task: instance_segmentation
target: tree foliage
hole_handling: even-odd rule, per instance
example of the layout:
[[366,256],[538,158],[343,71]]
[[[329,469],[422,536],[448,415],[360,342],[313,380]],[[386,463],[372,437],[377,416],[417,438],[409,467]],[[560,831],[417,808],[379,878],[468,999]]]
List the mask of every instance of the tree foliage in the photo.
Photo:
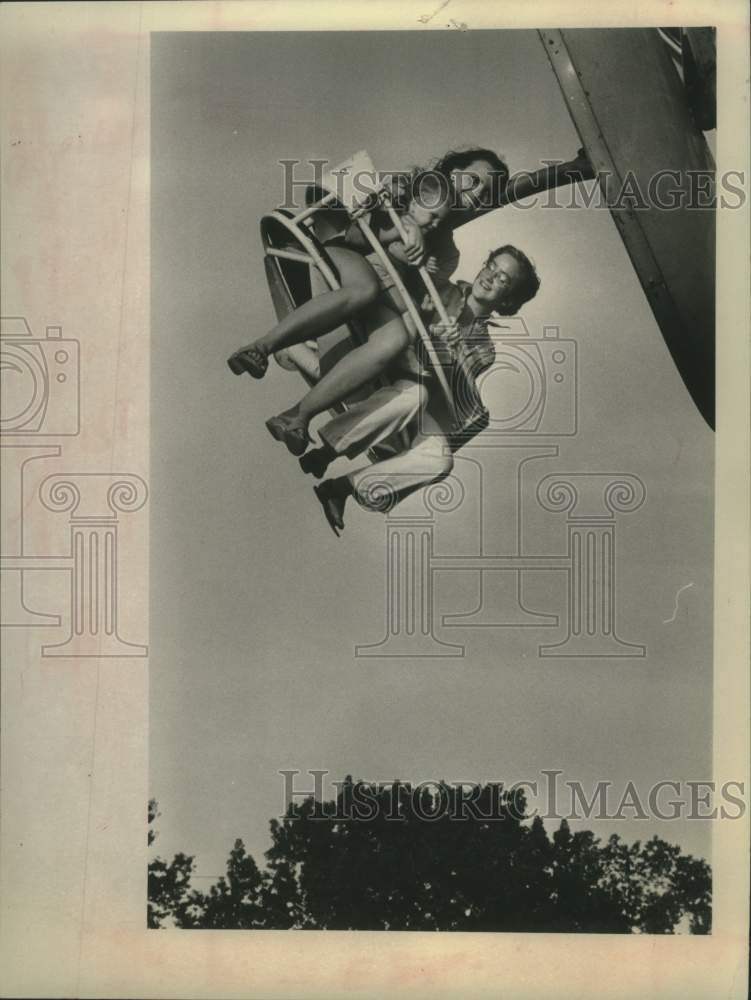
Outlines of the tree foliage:
[[[282,820],[272,819],[265,868],[260,870],[238,838],[230,852],[225,874],[205,893],[190,886],[195,859],[179,853],[169,864],[157,857],[149,865],[148,925],[192,928],[378,930],[432,930],[670,934],[681,928],[705,935],[711,929],[711,872],[708,864],[657,838],[629,845],[614,834],[604,844],[589,830],[572,831],[564,818],[550,839],[542,819],[526,820],[523,793],[509,793],[492,784],[473,789],[474,808],[464,808],[461,794],[453,784],[413,790],[409,785],[375,786],[346,778],[336,799],[322,804],[312,797],[290,804]],[[158,817],[156,801],[149,802],[149,824]],[[155,835],[150,825],[149,845]]]
[[[175,923],[179,925],[179,920],[187,903],[190,892],[190,879],[194,869],[194,859],[179,852],[169,864],[157,856],[150,861],[148,867],[148,893],[147,926],[151,928],[159,928]],[[152,798],[148,804],[148,845],[152,845],[158,836],[152,825],[159,815],[157,802]]]

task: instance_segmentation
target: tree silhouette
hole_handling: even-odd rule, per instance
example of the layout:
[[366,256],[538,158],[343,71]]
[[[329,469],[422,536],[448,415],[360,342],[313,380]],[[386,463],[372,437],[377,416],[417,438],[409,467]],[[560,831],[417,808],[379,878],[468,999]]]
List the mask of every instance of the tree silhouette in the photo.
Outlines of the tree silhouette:
[[222,876],[206,895],[196,891],[191,893],[180,915],[178,926],[187,927],[253,929],[267,926],[261,899],[262,877],[252,857],[247,854],[242,840],[237,839],[227,861],[226,879]]
[[[190,889],[190,880],[194,867],[194,859],[179,852],[169,864],[157,857],[150,861],[148,867],[148,890],[147,927],[158,928],[165,926],[164,921],[171,919],[180,927],[183,913],[188,901]],[[157,801],[151,798],[148,804],[148,846],[152,845],[158,835],[152,825],[159,815]]]
[[603,857],[598,840],[591,831],[579,831],[572,835],[568,822],[564,818],[553,836],[554,853],[553,898],[555,905],[550,932],[622,933],[631,931],[631,926],[621,910],[618,894],[614,895],[603,882]]
[[[190,887],[194,858],[178,853],[169,865],[157,857],[149,866],[149,927],[172,925],[188,928],[379,930],[432,930],[667,934],[687,926],[692,933],[708,933],[711,926],[711,872],[708,864],[657,838],[628,845],[615,834],[603,844],[588,830],[572,833],[565,819],[550,837],[540,816],[529,823],[523,793],[491,784],[461,790],[450,784],[412,787],[408,784],[374,785],[346,777],[335,799],[321,804],[312,797],[290,804],[284,818],[270,820],[271,846],[265,853],[267,866],[261,871],[238,838],[229,854],[226,873],[205,894]],[[148,804],[150,824],[159,815],[154,800]]]

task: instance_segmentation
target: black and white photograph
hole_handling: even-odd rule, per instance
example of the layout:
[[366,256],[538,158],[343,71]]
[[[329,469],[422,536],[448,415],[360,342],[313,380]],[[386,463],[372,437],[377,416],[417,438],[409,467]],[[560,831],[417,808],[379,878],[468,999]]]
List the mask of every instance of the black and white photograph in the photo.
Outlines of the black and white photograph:
[[[503,996],[651,996],[745,996],[748,906],[747,589],[748,160],[738,110],[748,96],[747,13],[655,5],[654,15],[554,17],[550,3],[521,13],[447,0],[389,14],[321,4],[73,4],[81,25],[65,26],[64,5],[10,4],[7,83],[26,99],[4,113],[4,243],[10,250],[2,318],[3,622],[8,820],[3,841],[13,992],[6,996],[491,996],[507,962],[516,965]],[[69,899],[42,919],[59,938],[56,970],[23,957],[32,899]]]
[[738,810],[730,787],[707,809],[710,791],[690,782],[711,773],[712,681],[715,198],[738,202],[737,177],[718,183],[714,171],[716,50],[714,28],[541,31],[467,30],[460,25],[440,32],[166,33],[152,37],[152,622],[151,751],[153,848],[149,885],[149,925],[194,928],[708,933],[711,928],[711,807]]

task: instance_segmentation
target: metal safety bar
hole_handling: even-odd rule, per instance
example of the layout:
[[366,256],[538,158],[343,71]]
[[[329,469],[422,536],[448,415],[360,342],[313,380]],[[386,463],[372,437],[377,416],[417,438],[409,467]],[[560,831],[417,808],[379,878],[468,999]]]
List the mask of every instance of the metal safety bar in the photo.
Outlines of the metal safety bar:
[[[402,296],[435,372],[437,378],[446,399],[452,419],[456,413],[452,393],[429,333],[412,298],[393,263],[375,235],[364,217],[356,217],[355,220],[381,262],[394,282],[395,286]],[[419,271],[433,302],[436,306],[443,323],[448,325],[450,321],[442,301],[426,269],[422,266]],[[389,213],[402,239],[406,239],[406,233],[396,213],[389,207]]]
[[292,217],[291,221],[298,224],[312,216],[316,212],[325,207],[336,200],[336,193],[330,192],[325,197],[309,206],[304,210],[298,214]]
[[[318,250],[315,243],[301,226],[296,223],[296,217],[290,217],[278,209],[262,217],[262,231],[265,255],[303,261],[316,267],[333,290],[339,289],[340,285],[335,273]],[[263,224],[267,220],[273,220],[283,226],[301,244],[307,255],[267,245]],[[319,203],[312,207],[314,211],[321,207]]]
[[314,260],[310,255],[287,250],[270,247],[266,251],[267,255],[269,256],[292,260],[309,264],[315,264]]

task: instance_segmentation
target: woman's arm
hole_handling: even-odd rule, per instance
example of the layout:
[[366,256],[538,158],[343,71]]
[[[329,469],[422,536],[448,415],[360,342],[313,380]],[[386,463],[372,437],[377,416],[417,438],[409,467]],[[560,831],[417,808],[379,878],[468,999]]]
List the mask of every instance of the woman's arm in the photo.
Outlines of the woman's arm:
[[390,257],[400,266],[400,270],[408,266],[410,262],[407,256],[406,248],[400,240],[399,242],[394,242],[388,245],[387,250]]

